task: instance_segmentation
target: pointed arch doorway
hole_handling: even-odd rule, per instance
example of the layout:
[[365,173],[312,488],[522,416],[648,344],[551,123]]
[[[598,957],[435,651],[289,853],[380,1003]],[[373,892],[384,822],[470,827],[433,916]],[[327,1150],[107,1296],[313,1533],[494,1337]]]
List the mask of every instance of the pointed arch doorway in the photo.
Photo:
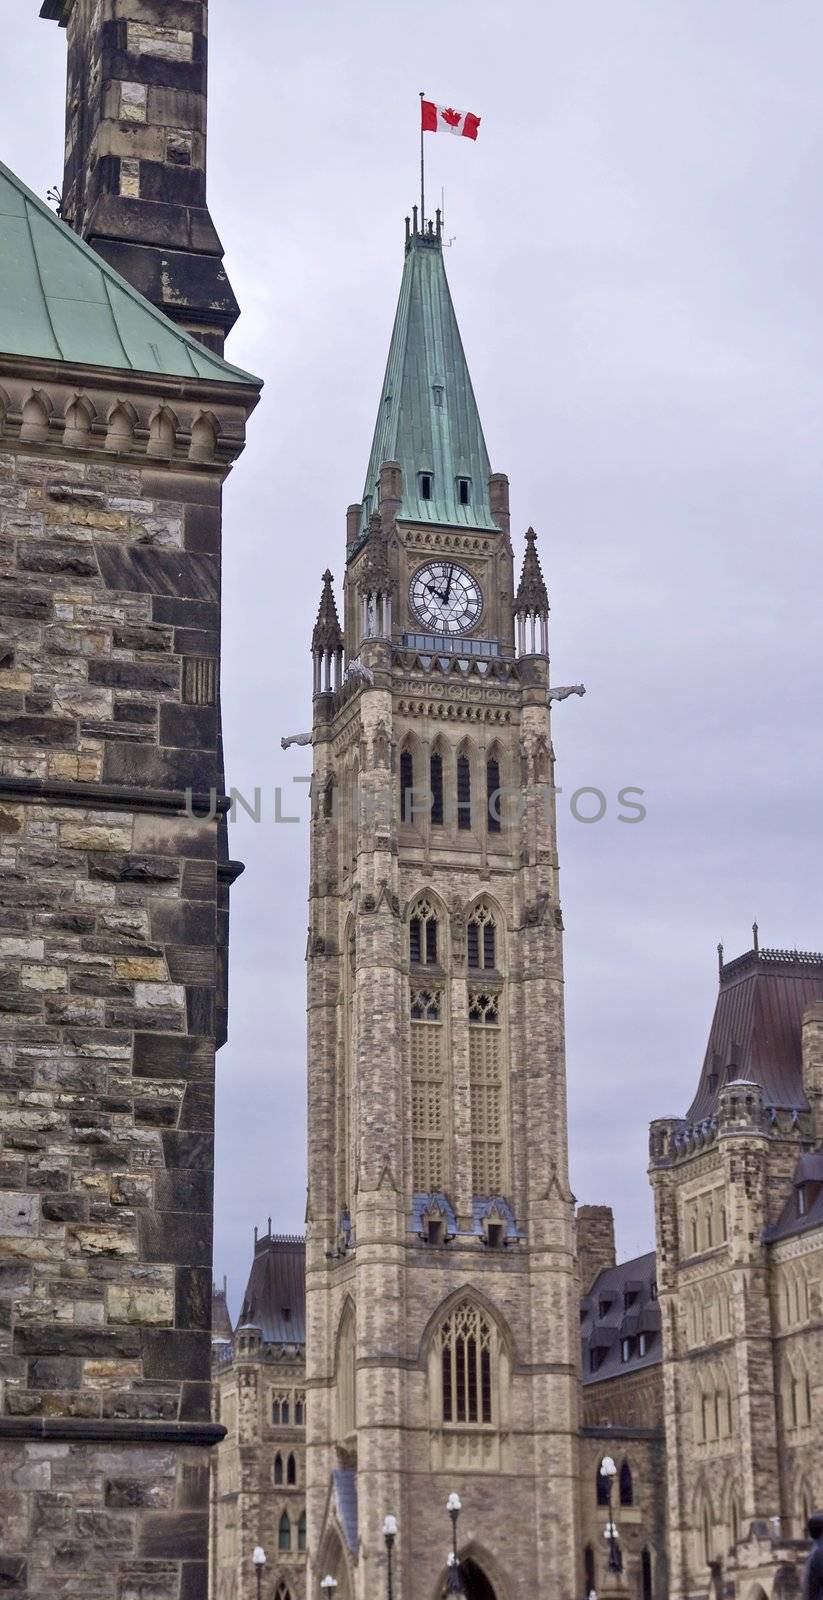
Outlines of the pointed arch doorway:
[[462,1571],[466,1600],[499,1600],[492,1584],[486,1575],[473,1559],[469,1558],[462,1563]]

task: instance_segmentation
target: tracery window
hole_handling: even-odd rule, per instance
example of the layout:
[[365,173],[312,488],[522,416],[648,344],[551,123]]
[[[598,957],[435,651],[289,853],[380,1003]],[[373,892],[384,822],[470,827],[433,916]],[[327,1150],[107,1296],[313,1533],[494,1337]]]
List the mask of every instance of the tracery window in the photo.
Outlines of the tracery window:
[[272,1425],[289,1427],[291,1414],[290,1405],[290,1395],[287,1391],[273,1394],[272,1399]]
[[428,899],[423,897],[414,906],[409,921],[409,954],[410,962],[415,965],[436,965],[438,960],[438,921],[434,907]]
[[298,1551],[305,1552],[307,1548],[307,1530],[306,1513],[304,1509],[300,1515],[298,1522]]
[[477,1195],[502,1194],[504,1187],[504,1089],[499,999],[496,994],[470,990],[468,998],[470,1102],[472,1169],[472,1192]]
[[294,1397],[294,1420],[295,1426],[302,1427],[305,1423],[305,1395],[303,1391],[297,1391]]
[[432,989],[411,989],[410,1057],[411,1083],[413,1188],[417,1193],[430,1193],[442,1190],[445,1185],[446,1080],[446,1058],[441,990]]
[[278,1530],[278,1550],[282,1552],[289,1552],[291,1549],[291,1523],[288,1513],[284,1511],[280,1519]]
[[489,908],[482,903],[473,909],[469,917],[467,927],[467,958],[468,966],[473,969],[494,969],[496,964],[496,936],[495,921]]
[[493,1420],[493,1333],[490,1321],[474,1302],[466,1300],[459,1303],[443,1323],[440,1332],[442,1388],[442,1419],[444,1424],[481,1427],[491,1425]]
[[459,830],[470,830],[472,825],[471,806],[471,770],[469,758],[464,754],[460,754],[457,760],[457,824]]

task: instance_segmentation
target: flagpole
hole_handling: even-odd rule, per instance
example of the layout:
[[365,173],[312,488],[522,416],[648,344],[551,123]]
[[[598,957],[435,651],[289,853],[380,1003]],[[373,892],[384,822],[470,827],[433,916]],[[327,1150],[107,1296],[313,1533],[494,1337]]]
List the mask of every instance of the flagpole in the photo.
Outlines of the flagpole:
[[421,112],[420,123],[420,170],[421,192],[421,207],[420,228],[421,234],[425,234],[425,182],[424,149],[423,110],[423,103],[425,91],[420,91]]

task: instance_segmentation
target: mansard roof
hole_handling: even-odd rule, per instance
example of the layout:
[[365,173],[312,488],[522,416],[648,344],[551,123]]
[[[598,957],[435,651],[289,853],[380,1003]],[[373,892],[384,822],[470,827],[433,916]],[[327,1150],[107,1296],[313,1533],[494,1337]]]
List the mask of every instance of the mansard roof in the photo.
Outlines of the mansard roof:
[[76,364],[260,387],[261,380],[222,359],[174,323],[134,289],[0,161],[0,230],[4,244],[0,253],[0,354]]
[[720,1091],[730,1080],[741,1079],[755,1082],[761,1087],[765,1105],[804,1112],[809,1109],[802,1082],[801,1024],[807,1006],[823,1000],[823,954],[792,950],[760,949],[756,936],[754,947],[744,955],[726,964],[720,952],[720,987],[699,1086],[685,1120],[691,1124],[714,1115]]
[[[659,1363],[662,1357],[660,1308],[656,1295],[656,1255],[654,1251],[604,1269],[598,1274],[588,1294],[581,1301],[582,1380],[585,1385],[627,1375]],[[639,1354],[639,1336],[642,1332],[647,1335],[645,1355]],[[623,1360],[623,1342],[626,1338],[631,1342],[628,1360]]]
[[[444,265],[442,242],[437,232],[412,232],[408,238],[401,288],[363,496],[363,532],[377,503],[377,488],[380,466],[395,460],[403,470],[403,496],[398,516],[405,520],[488,529],[495,528],[489,498],[490,463]],[[460,503],[458,481],[461,477],[470,480],[468,504]],[[431,498],[421,497],[421,474],[431,474]]]
[[249,1324],[259,1328],[264,1343],[292,1345],[305,1344],[306,1334],[305,1311],[305,1240],[299,1236],[272,1235],[270,1231],[267,1235],[255,1240],[254,1257],[237,1327]]
[[[782,1212],[776,1222],[764,1230],[763,1239],[768,1242],[774,1242],[793,1235],[823,1228],[823,1148],[801,1154],[795,1168],[790,1193]],[[804,1193],[804,1204],[801,1209],[800,1191]]]

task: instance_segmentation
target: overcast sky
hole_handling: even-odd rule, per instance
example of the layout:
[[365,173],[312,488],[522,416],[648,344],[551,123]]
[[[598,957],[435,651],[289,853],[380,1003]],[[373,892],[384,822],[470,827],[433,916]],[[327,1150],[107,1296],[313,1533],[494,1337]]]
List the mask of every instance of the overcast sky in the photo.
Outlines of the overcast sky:
[[[226,353],[265,378],[264,396],[225,494],[223,707],[229,781],[246,793],[263,788],[264,824],[237,823],[231,848],[248,866],[233,892],[230,1041],[219,1057],[215,1273],[228,1272],[235,1310],[246,1279],[254,1223],[298,1231],[304,1216],[304,972],[308,844],[303,751],[280,752],[280,735],[310,727],[310,638],[324,566],[342,576],[346,504],[360,498],[402,267],[403,217],[416,196],[418,91],[482,115],[479,143],[429,137],[429,194],[446,189],[447,267],[494,469],[509,473],[518,569],[525,526],[535,525],[551,597],[553,682],[586,682],[587,696],[560,704],[554,716],[566,957],[572,1180],[578,1200],[613,1204],[624,1256],[653,1246],[652,1210],[646,1174],[648,1120],[687,1109],[698,1075],[716,991],[716,941],[732,956],[748,948],[755,915],[765,944],[820,947],[821,425],[823,362],[820,304],[823,14],[815,0],[264,0],[211,0],[210,204],[243,313]],[[1,156],[40,194],[61,177],[65,37],[31,0],[5,0],[0,105]],[[602,789],[610,808],[596,826],[574,821],[566,798],[582,784]],[[649,815],[636,827],[616,821],[620,786],[642,787]],[[300,823],[274,826],[275,787]]]

